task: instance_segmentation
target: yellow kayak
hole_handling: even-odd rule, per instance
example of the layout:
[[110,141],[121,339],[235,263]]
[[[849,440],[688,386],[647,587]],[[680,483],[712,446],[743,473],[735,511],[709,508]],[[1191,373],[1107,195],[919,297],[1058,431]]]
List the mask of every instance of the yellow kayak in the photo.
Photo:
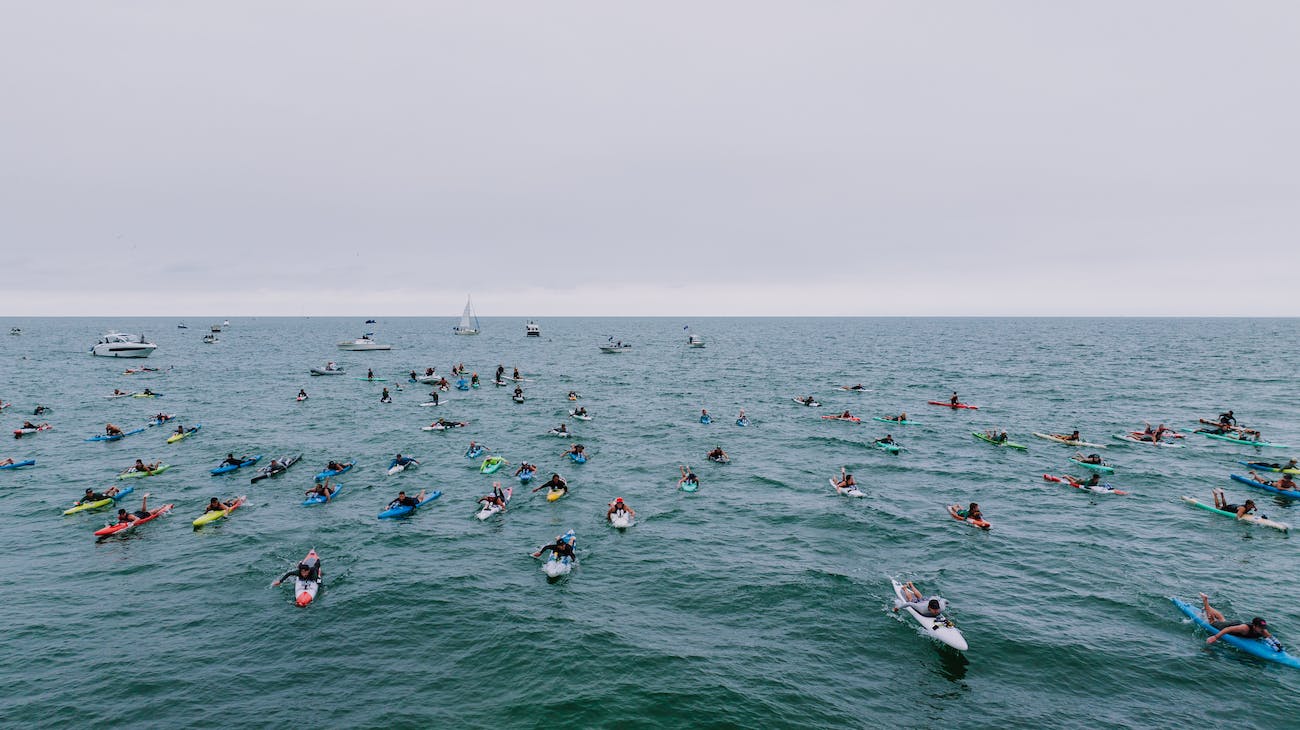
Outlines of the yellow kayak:
[[557,489],[553,489],[548,491],[546,498],[547,500],[552,502],[557,500],[564,496],[567,493],[566,490]]
[[173,433],[166,441],[166,443],[170,444],[186,438],[194,434],[201,428],[201,424],[186,430],[182,433]]
[[63,511],[62,515],[69,515],[84,511],[98,509],[109,506],[134,490],[132,486],[121,490],[115,495],[96,501],[77,504],[67,510]]
[[194,527],[200,527],[225,517],[240,506],[246,501],[246,496],[239,496],[230,507],[224,510],[215,510],[206,512],[192,522]]

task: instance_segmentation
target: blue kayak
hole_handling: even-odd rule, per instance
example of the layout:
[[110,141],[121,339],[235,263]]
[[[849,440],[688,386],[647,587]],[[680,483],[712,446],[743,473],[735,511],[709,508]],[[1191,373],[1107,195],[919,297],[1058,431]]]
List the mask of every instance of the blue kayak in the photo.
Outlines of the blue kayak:
[[456,380],[456,388],[461,391],[468,391],[469,387],[468,383],[464,378]]
[[1300,499],[1300,490],[1286,490],[1255,481],[1247,477],[1231,473],[1230,478],[1235,481],[1266,491],[1293,499]]
[[744,427],[750,424],[747,418],[740,418],[736,420],[736,425],[740,427]]
[[34,465],[36,461],[32,459],[20,461],[8,465],[0,466],[0,469],[14,469],[22,467]]
[[[1231,634],[1225,634],[1219,639],[1234,647],[1260,658],[1296,668],[1300,668],[1300,660],[1264,639],[1247,639]],[[1218,633],[1218,629],[1205,620],[1201,612],[1174,596],[1169,599],[1185,614],[1189,617],[1201,628],[1212,633]]]
[[429,502],[438,498],[442,495],[442,491],[434,491],[423,500],[413,507],[411,506],[401,505],[387,509],[378,515],[378,519],[388,519],[406,516],[412,513]]
[[581,464],[586,463],[587,459],[585,455],[571,452],[569,452],[568,455],[573,462]]
[[324,495],[314,494],[306,499],[301,503],[305,506],[317,504],[322,504],[337,498],[344,486],[341,484],[336,484],[330,494],[329,501]]
[[480,446],[476,446],[466,451],[465,456],[468,459],[475,459],[481,455],[486,451],[485,447]]
[[524,471],[518,475],[518,478],[521,483],[525,484],[531,481],[535,475],[535,471]]
[[319,473],[314,477],[314,481],[319,483],[328,478],[346,473],[352,469],[356,462],[347,462],[341,470],[326,470]]
[[245,466],[249,466],[258,462],[263,456],[259,454],[248,458],[237,464],[224,463],[216,468],[209,471],[213,475],[218,475],[233,472]]
[[711,423],[713,419],[709,416],[705,415],[700,417],[699,422],[706,425]]
[[146,428],[138,428],[119,434],[110,436],[108,435],[101,435],[90,437],[83,441],[90,442],[113,441],[119,440],[127,436],[134,435],[143,432]]

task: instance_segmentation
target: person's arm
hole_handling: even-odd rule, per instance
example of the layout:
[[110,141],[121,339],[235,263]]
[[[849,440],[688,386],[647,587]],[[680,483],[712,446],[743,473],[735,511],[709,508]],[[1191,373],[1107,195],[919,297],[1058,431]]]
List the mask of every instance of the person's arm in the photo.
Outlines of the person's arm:
[[1236,624],[1224,628],[1220,630],[1214,635],[1208,638],[1206,643],[1209,644],[1216,642],[1225,634],[1232,634],[1237,635],[1245,633],[1250,627],[1246,624]]
[[273,586],[278,586],[282,584],[282,582],[290,576],[296,573],[296,570],[290,570],[283,575],[279,578],[273,581]]

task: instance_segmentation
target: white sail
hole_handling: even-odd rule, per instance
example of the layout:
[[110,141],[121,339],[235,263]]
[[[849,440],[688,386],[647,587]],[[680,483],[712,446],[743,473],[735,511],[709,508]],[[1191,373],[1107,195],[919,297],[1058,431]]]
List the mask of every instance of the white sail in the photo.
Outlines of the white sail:
[[467,295],[467,302],[459,326],[452,328],[456,335],[475,335],[479,334],[479,324],[478,319],[472,307],[472,301]]

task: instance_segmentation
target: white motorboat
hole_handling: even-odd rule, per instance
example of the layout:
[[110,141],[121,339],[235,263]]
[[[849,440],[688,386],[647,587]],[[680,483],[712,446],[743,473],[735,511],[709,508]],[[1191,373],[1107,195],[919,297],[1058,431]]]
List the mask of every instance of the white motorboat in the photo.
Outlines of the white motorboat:
[[459,325],[453,328],[453,332],[458,335],[476,335],[480,333],[479,324],[476,314],[473,309],[471,300],[467,295],[467,302]]
[[324,367],[314,367],[310,369],[310,374],[314,376],[335,375],[346,373],[344,369],[332,361],[327,363]]
[[392,350],[391,345],[377,343],[373,338],[373,333],[367,333],[354,340],[339,342],[338,347],[343,350],[355,351]]
[[183,322],[182,322],[177,325],[178,330],[179,329],[188,329],[188,326]]
[[210,331],[214,333],[218,333],[222,331],[222,325],[214,324],[210,326]]
[[631,344],[620,341],[616,341],[611,337],[608,343],[598,347],[602,353],[613,354],[620,353],[628,351],[632,348]]
[[90,350],[93,355],[107,357],[125,357],[140,358],[149,357],[157,347],[157,345],[146,341],[143,335],[135,335],[116,332],[108,332]]
[[529,321],[526,325],[526,337],[540,337],[540,328],[534,321]]
[[705,348],[705,343],[703,339],[691,331],[689,326],[684,327],[688,331],[687,346],[690,348]]

